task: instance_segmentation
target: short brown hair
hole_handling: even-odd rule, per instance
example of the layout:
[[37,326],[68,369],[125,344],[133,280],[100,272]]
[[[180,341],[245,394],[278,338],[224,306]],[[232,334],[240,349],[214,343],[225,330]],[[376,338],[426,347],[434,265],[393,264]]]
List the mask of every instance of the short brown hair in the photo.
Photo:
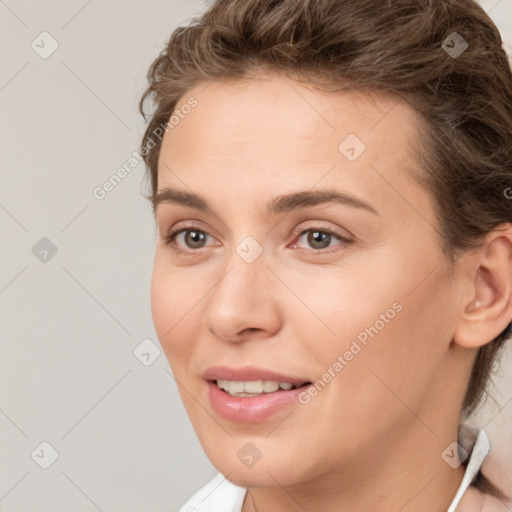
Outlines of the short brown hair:
[[[449,261],[454,262],[458,255],[479,245],[485,234],[512,219],[512,74],[499,30],[481,7],[473,0],[257,0],[218,0],[200,17],[174,31],[166,47],[151,65],[148,74],[149,85],[140,100],[139,109],[143,116],[145,99],[151,99],[156,106],[141,143],[141,151],[151,179],[153,208],[158,185],[158,161],[162,139],[156,142],[152,137],[157,128],[167,123],[179,99],[197,82],[223,78],[240,79],[259,69],[281,72],[324,90],[388,91],[412,103],[424,120],[415,137],[416,158],[422,173],[416,177],[432,195],[436,207],[439,243]],[[465,420],[477,407],[486,391],[497,357],[512,329],[510,322],[500,335],[479,349],[462,406],[462,416]]]

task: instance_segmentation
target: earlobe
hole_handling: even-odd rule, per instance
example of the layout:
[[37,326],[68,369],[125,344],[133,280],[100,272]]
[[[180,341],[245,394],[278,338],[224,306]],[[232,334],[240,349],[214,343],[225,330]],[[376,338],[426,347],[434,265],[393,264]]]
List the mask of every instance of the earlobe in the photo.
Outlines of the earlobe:
[[461,305],[462,311],[456,327],[453,340],[456,344],[468,348],[477,348],[490,342],[502,332],[512,320],[512,226],[508,224],[489,233],[483,243],[468,262],[471,266],[467,274],[471,280],[469,297]]

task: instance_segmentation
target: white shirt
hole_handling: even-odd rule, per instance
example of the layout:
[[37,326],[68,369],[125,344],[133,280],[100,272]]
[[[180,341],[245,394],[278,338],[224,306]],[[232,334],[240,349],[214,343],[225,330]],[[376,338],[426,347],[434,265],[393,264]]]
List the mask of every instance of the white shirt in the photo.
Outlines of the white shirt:
[[[242,505],[248,489],[237,486],[226,479],[223,475],[219,473],[198,491],[180,508],[179,512],[241,512]],[[487,436],[482,428],[477,436],[463,479],[454,498],[447,511],[448,512],[454,512],[466,490],[472,482],[480,469],[485,458],[489,452],[490,448],[490,444]]]

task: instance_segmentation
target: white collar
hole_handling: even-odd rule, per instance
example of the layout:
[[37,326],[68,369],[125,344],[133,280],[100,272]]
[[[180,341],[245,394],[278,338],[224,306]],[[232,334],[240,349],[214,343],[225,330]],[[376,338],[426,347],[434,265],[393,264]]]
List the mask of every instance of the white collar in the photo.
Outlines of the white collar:
[[466,470],[461,483],[453,501],[447,511],[448,512],[455,512],[456,509],[463,495],[479,471],[485,458],[490,450],[490,442],[484,430],[482,429],[477,436]]

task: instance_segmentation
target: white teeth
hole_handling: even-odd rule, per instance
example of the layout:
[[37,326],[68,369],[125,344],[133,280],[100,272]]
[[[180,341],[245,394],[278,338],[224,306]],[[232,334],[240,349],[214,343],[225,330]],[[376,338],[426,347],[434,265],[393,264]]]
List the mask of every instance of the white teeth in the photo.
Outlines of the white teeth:
[[280,383],[279,383],[275,381],[263,381],[263,391],[267,393],[273,392],[277,391],[280,387]]
[[229,390],[234,393],[241,393],[245,391],[244,388],[244,382],[238,381],[227,381],[227,385]]
[[[249,382],[241,383],[244,387],[243,391],[247,393],[262,393],[264,389],[264,385],[263,381],[247,381]],[[232,389],[230,386],[230,390]]]
[[241,396],[245,397],[250,396],[255,396],[264,393],[271,393],[279,390],[280,388],[284,390],[290,390],[295,387],[292,383],[264,380],[254,381],[239,381],[217,380],[216,382],[218,387],[224,390],[231,395],[236,396]]

